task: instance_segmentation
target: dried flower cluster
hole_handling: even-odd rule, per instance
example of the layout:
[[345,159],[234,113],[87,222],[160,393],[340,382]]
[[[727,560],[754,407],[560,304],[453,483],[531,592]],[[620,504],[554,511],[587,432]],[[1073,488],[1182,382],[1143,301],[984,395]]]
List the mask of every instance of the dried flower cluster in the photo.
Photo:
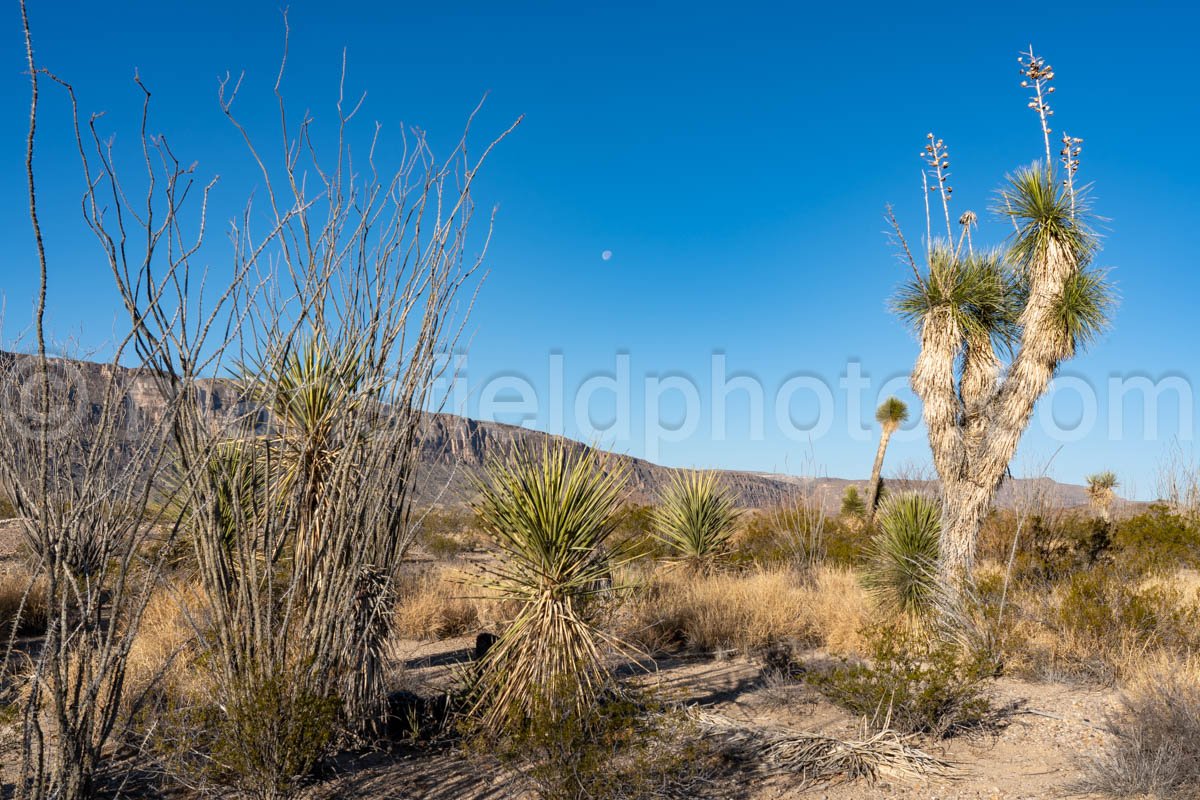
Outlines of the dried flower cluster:
[[1049,119],[1054,113],[1049,104],[1049,95],[1054,93],[1055,87],[1051,85],[1054,77],[1053,67],[1045,63],[1045,59],[1035,55],[1031,46],[1029,51],[1018,57],[1023,78],[1021,86],[1025,88],[1033,88],[1035,93],[1030,96],[1028,107],[1036,111],[1041,121],[1046,153],[1046,164],[1048,169],[1051,161],[1049,138],[1052,131],[1049,125]]

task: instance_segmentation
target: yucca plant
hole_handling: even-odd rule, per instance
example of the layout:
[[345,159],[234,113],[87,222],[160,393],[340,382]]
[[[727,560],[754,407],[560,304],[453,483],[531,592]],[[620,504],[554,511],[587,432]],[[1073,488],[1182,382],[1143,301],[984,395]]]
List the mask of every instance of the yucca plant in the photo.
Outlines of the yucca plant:
[[654,512],[655,535],[669,547],[677,561],[695,569],[706,571],[714,568],[729,556],[732,538],[740,515],[732,495],[720,482],[716,472],[684,470],[676,473]]
[[1115,497],[1115,489],[1120,485],[1115,472],[1107,470],[1087,476],[1087,490],[1090,502],[1100,515],[1101,519],[1107,522],[1110,518],[1110,510]]
[[866,509],[866,505],[856,485],[850,485],[845,488],[842,496],[840,510],[841,515],[846,517],[859,518],[863,517]]
[[593,706],[608,676],[603,663],[605,646],[621,646],[597,625],[595,597],[604,591],[612,568],[623,561],[621,553],[605,553],[605,545],[616,526],[627,474],[593,453],[557,439],[539,449],[518,449],[509,461],[493,461],[478,484],[477,518],[494,545],[497,565],[481,568],[477,578],[481,589],[497,599],[517,603],[519,612],[483,660],[474,709],[489,730],[506,730],[547,712],[547,703],[554,705],[554,713],[585,715]]
[[879,530],[871,540],[867,566],[864,572],[863,582],[883,608],[898,616],[913,621],[925,619],[937,606],[941,586],[938,576],[938,563],[942,510],[937,502],[918,494],[906,494],[894,497],[885,503],[879,515]]
[[976,216],[969,212],[958,218],[962,230],[956,239],[951,222],[950,156],[944,142],[929,132],[924,157],[928,167],[923,177],[925,196],[938,199],[945,222],[945,238],[936,237],[927,199],[924,264],[918,262],[893,215],[891,222],[913,276],[892,300],[896,313],[913,327],[921,346],[912,375],[912,387],[923,403],[923,414],[944,503],[940,565],[944,582],[962,587],[972,570],[979,531],[1036,405],[1064,360],[1071,358],[1100,334],[1110,318],[1114,295],[1105,273],[1091,266],[1097,250],[1085,188],[1076,185],[1081,139],[1063,133],[1058,167],[1052,159],[1050,129],[1053,68],[1031,50],[1022,56],[1023,87],[1031,92],[1029,107],[1038,114],[1046,159],[1011,173],[999,193],[998,214],[1012,224],[1012,235],[1004,250],[975,251],[969,233]]
[[876,420],[880,423],[881,429],[880,439],[872,471],[866,504],[866,513],[868,522],[872,522],[880,499],[880,491],[882,483],[882,467],[891,436],[908,418],[908,410],[906,404],[896,397],[889,397],[876,410]]

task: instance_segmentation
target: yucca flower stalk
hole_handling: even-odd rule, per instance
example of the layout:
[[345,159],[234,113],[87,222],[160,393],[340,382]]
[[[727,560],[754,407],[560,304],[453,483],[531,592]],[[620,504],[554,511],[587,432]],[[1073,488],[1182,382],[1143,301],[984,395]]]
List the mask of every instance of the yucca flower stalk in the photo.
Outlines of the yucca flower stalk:
[[520,610],[484,659],[477,687],[476,713],[491,730],[511,729],[555,703],[558,713],[584,714],[593,706],[608,677],[603,661],[606,648],[622,646],[597,625],[595,598],[607,588],[612,569],[625,560],[621,553],[606,553],[605,544],[616,527],[627,474],[593,452],[556,438],[539,449],[518,449],[509,461],[493,461],[480,481],[475,507],[480,523],[495,547],[496,565],[479,569],[478,586],[493,598],[518,603]]
[[732,495],[721,483],[716,472],[683,470],[676,473],[653,513],[655,534],[672,552],[676,561],[698,571],[711,571],[729,556],[732,538],[740,515]]
[[937,607],[941,589],[938,573],[938,563],[942,510],[937,502],[918,494],[906,494],[891,498],[884,504],[879,515],[879,530],[871,539],[867,566],[863,574],[863,582],[882,608],[896,616],[915,622],[925,619]]

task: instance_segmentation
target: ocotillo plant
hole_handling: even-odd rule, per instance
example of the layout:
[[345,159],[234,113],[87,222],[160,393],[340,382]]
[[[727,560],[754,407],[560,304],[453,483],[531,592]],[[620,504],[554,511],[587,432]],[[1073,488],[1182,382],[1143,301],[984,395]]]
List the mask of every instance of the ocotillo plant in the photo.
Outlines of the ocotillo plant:
[[[1039,398],[1045,393],[1057,368],[1095,338],[1106,325],[1113,299],[1105,274],[1091,266],[1097,246],[1085,193],[1076,183],[1081,140],[1064,134],[1059,167],[1051,161],[1049,100],[1055,71],[1031,50],[1021,58],[1023,85],[1033,92],[1029,105],[1038,115],[1047,160],[1016,170],[999,193],[998,213],[1012,222],[1013,232],[1005,250],[977,251],[967,235],[973,220],[963,214],[957,243],[950,222],[949,156],[944,142],[930,133],[926,147],[926,247],[923,267],[919,266],[893,213],[888,215],[913,276],[893,298],[896,312],[914,328],[921,344],[911,382],[922,402],[934,463],[941,480],[943,501],[940,567],[946,581],[959,581],[973,566],[978,533]],[[944,212],[947,238],[934,240],[928,195],[936,195]],[[999,355],[1012,354],[1006,368]]]

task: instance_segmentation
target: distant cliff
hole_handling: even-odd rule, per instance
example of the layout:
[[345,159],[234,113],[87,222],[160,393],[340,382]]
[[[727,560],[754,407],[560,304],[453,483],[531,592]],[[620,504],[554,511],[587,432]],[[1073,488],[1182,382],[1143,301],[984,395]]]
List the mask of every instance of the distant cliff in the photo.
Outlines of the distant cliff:
[[[540,446],[550,434],[509,425],[473,420],[445,413],[426,414],[415,493],[419,503],[458,506],[471,500],[472,480],[492,457],[503,456],[517,446]],[[88,361],[57,359],[53,363],[54,385],[67,402],[55,416],[65,431],[86,430],[86,421],[97,419],[109,394],[121,403],[126,446],[132,445],[164,407],[151,376]],[[835,514],[846,485],[865,481],[818,477],[814,478],[742,471],[723,471],[724,480],[746,508],[765,508],[783,501],[802,499]],[[0,351],[0,424],[5,425],[5,435],[20,435],[13,427],[22,425],[29,395],[21,391],[36,377],[36,358]],[[999,507],[1010,507],[1036,489],[1054,506],[1079,507],[1089,502],[1084,487],[1040,479],[1036,485],[1024,480],[1006,482],[996,499]],[[630,501],[651,502],[669,482],[674,469],[629,456],[612,453],[610,462],[627,470]],[[215,379],[201,383],[201,402],[215,425],[254,412],[254,407],[229,380]],[[116,391],[107,392],[111,379],[116,379]],[[588,446],[572,441],[571,446],[584,449]],[[918,481],[908,483],[923,487],[928,485]]]

